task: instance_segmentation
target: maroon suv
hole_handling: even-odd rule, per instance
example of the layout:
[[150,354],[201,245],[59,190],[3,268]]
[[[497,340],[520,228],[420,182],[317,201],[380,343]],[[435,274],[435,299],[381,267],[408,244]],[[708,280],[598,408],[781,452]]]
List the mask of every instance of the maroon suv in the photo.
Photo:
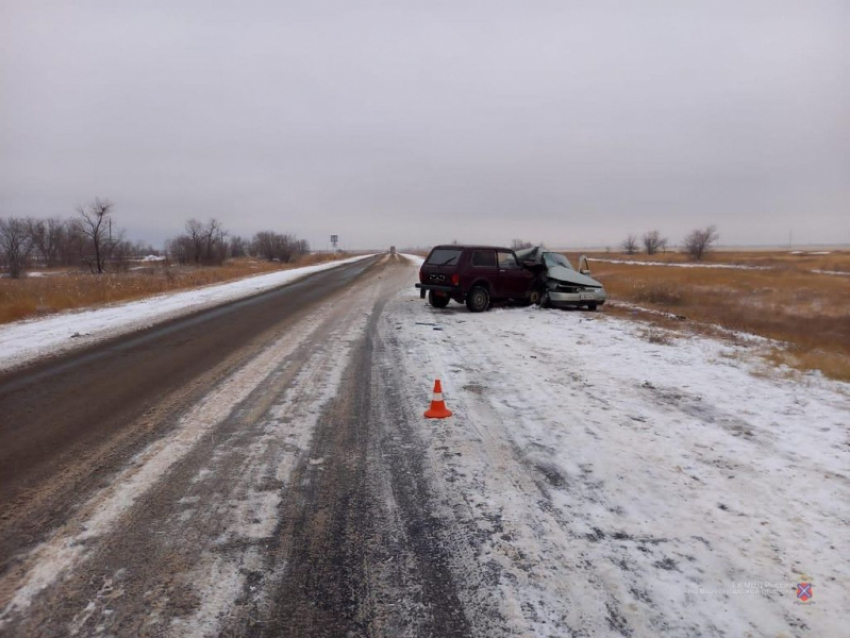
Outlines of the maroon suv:
[[445,308],[451,300],[466,304],[470,311],[479,312],[489,309],[491,301],[510,300],[525,302],[531,300],[535,277],[531,271],[523,268],[514,252],[506,247],[442,245],[434,247],[419,271],[420,282],[415,286],[420,289],[420,295],[423,299],[427,291],[430,304],[437,308]]

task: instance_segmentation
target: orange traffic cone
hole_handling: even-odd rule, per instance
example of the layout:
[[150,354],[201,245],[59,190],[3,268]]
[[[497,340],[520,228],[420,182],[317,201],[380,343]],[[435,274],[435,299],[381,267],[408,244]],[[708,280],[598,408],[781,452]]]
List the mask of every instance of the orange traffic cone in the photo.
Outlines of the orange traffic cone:
[[430,418],[446,418],[452,416],[452,412],[446,408],[442,393],[441,383],[439,379],[435,380],[433,398],[429,409],[424,414],[425,417]]

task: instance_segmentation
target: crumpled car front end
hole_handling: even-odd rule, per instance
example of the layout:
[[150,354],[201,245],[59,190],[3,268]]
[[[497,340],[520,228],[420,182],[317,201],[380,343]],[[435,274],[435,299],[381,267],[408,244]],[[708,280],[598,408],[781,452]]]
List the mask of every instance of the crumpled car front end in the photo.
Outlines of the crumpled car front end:
[[[567,282],[552,278],[548,278],[546,282],[548,299],[548,304],[554,307],[586,307],[594,308],[605,303],[607,296],[603,286],[596,286],[579,285],[573,282]],[[541,302],[546,303],[545,294]]]
[[563,254],[548,251],[541,246],[516,252],[523,265],[536,273],[538,278],[538,295],[541,304],[560,308],[583,307],[595,309],[607,301],[607,295],[601,283],[588,276],[589,270],[583,267],[583,273],[576,270]]

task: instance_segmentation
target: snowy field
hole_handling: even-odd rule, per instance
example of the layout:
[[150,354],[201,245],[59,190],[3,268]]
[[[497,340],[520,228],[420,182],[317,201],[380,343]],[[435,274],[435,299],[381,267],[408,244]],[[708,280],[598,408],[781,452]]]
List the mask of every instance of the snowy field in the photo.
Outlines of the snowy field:
[[[590,263],[595,262],[639,266],[658,266],[684,268],[721,269],[742,270],[763,271],[776,270],[776,267],[733,264],[683,263],[633,260],[615,259],[591,257],[587,259]],[[810,273],[838,276],[850,276],[850,272],[818,269],[811,269]],[[814,255],[830,254],[826,252],[808,253]]]
[[63,352],[141,329],[162,322],[218,305],[250,296],[281,285],[295,281],[305,276],[372,256],[363,255],[347,259],[249,277],[244,279],[180,292],[163,294],[137,301],[116,304],[88,310],[67,312],[43,318],[22,321],[0,326],[0,370],[22,365],[39,357]]
[[[489,602],[493,635],[584,636],[842,636],[850,625],[850,435],[850,386],[812,374],[789,377],[765,370],[750,349],[707,338],[670,336],[670,345],[649,343],[643,325],[594,313],[522,308],[497,309],[475,316],[454,302],[445,310],[433,310],[412,290],[402,292],[384,319],[387,334],[395,334],[399,371],[414,389],[408,400],[426,407],[434,377],[441,378],[452,419],[421,422],[444,517],[476,539],[468,556],[457,550],[458,568],[470,575],[465,603],[480,610],[484,591],[498,591],[497,600]],[[813,582],[814,597],[807,605],[797,602],[796,584]]]
[[731,269],[734,270],[771,270],[772,268],[768,266],[758,266],[748,265],[726,264],[688,263],[630,260],[591,257],[587,259],[590,263],[594,262],[641,266],[659,266],[683,268]]

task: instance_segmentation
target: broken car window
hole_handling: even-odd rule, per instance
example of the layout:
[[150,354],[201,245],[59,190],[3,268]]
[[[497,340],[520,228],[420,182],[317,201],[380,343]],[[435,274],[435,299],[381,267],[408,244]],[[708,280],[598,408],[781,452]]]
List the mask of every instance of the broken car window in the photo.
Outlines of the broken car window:
[[572,270],[574,269],[570,262],[563,254],[548,252],[544,254],[544,262],[547,268],[559,266]]

